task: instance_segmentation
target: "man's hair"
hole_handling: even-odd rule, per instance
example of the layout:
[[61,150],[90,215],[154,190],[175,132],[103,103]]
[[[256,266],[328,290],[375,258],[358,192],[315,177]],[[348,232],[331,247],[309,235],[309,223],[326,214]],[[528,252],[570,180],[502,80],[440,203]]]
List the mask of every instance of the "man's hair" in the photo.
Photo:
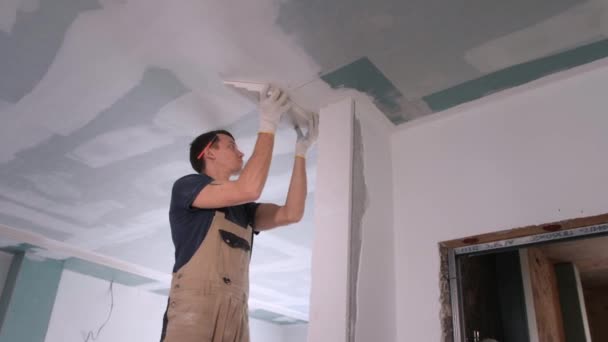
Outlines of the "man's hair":
[[[197,159],[205,147],[219,134],[223,134],[229,136],[234,139],[232,134],[225,130],[215,130],[200,135],[194,139],[190,145],[190,161],[191,165],[196,172],[199,173],[203,172],[205,169],[205,160],[203,155],[200,159]],[[216,139],[210,147],[217,147],[218,140]]]

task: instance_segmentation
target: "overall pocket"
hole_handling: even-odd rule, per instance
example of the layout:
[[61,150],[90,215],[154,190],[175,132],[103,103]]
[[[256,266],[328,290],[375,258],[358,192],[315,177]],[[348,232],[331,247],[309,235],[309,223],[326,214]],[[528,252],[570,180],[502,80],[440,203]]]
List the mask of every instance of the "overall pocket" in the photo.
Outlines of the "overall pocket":
[[220,237],[222,241],[220,248],[221,268],[223,269],[218,270],[222,277],[223,282],[227,285],[229,285],[233,282],[243,283],[245,273],[249,264],[249,257],[251,249],[251,245],[247,240],[242,238],[235,234],[225,230],[219,229]]

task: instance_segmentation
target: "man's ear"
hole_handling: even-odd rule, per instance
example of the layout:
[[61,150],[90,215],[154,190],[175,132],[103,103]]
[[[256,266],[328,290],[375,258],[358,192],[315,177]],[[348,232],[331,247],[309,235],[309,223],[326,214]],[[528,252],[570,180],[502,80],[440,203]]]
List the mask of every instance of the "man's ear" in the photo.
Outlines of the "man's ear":
[[204,157],[210,160],[214,160],[216,159],[215,154],[215,152],[213,148],[209,148],[205,154]]

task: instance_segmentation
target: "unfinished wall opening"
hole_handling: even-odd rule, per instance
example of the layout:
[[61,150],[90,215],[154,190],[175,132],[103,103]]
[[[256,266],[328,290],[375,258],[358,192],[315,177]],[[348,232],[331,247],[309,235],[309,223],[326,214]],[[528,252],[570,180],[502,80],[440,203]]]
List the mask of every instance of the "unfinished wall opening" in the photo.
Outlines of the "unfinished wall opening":
[[568,342],[573,341],[603,341],[607,339],[605,323],[608,318],[608,251],[605,247],[608,242],[608,215],[596,216],[510,230],[463,238],[439,243],[442,255],[441,288],[443,341],[527,341],[531,342],[544,341]]

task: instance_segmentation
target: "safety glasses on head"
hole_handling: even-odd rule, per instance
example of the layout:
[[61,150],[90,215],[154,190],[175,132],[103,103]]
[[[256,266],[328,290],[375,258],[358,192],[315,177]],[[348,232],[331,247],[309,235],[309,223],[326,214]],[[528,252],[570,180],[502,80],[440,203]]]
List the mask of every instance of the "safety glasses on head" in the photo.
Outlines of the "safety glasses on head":
[[200,160],[214,143],[217,141],[218,137],[218,135],[216,134],[205,147],[200,153],[197,157],[197,160]]

